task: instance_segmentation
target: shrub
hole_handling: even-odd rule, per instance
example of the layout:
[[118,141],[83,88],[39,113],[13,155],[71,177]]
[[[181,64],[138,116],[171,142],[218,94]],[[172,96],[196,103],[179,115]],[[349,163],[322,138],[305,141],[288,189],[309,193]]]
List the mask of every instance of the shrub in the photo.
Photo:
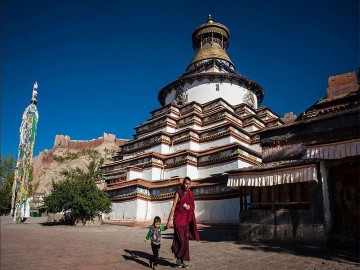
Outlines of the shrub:
[[12,188],[14,180],[14,172],[16,164],[16,159],[12,156],[7,157],[1,156],[0,157],[0,173],[1,171],[0,180],[0,213],[3,214],[9,214],[11,208]]
[[44,198],[44,205],[47,209],[48,212],[56,213],[59,212],[71,213],[72,216],[82,216],[88,218],[94,217],[99,212],[109,213],[111,210],[111,204],[110,199],[107,193],[98,189],[94,180],[96,180],[98,176],[98,168],[100,164],[98,164],[93,160],[88,166],[88,172],[78,169],[66,170],[60,173],[65,179],[57,183],[52,182],[52,189],[50,194]]

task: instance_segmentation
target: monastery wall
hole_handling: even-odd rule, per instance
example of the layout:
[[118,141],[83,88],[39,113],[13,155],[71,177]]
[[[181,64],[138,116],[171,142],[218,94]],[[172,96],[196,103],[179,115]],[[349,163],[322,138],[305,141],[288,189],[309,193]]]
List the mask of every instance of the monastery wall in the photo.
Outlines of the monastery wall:
[[[233,170],[238,169],[240,164],[238,164],[239,162],[238,160],[234,160],[229,162],[223,163],[214,164],[210,166],[199,167],[198,170],[198,178],[204,178],[208,177],[213,174],[217,174],[222,173],[225,171]],[[248,164],[245,165],[249,166]]]
[[113,211],[104,217],[113,220],[120,220],[118,219],[125,220],[136,220],[137,206],[137,202],[138,200],[134,199],[136,200],[131,200],[119,203],[117,202],[112,202],[111,206]]
[[127,174],[126,179],[130,180],[143,178],[143,172],[141,171],[132,170],[128,170]]
[[85,140],[72,140],[71,141],[70,136],[64,135],[56,135],[53,148],[64,148],[72,150],[79,150],[92,149],[97,147],[101,145],[105,142],[112,142],[116,144],[118,146],[120,146],[126,142],[128,140],[116,139],[115,134],[111,134],[103,133],[103,136],[98,138],[99,139]]
[[[230,136],[228,136],[217,140],[201,143],[199,146],[199,150],[202,151],[207,150],[211,148],[223,146],[231,143],[232,141]],[[246,145],[247,147],[249,146],[247,145]]]
[[[132,200],[120,202],[112,202],[112,212],[105,216],[105,218],[113,220],[133,220],[142,221],[147,220],[151,221],[155,216],[159,216],[164,221],[166,221],[169,215],[173,201],[171,197],[171,200],[150,202],[145,200]],[[239,223],[239,216],[240,202],[239,198],[231,198],[233,199],[215,200],[195,200],[195,214],[198,222],[207,223]]]
[[172,148],[172,153],[176,153],[178,151],[187,150],[185,149],[190,149],[194,151],[199,151],[199,144],[195,142],[191,141],[185,141],[185,142],[177,144],[175,144]]
[[146,137],[151,135],[162,131],[170,133],[172,133],[176,132],[176,129],[172,127],[166,126],[163,127],[158,129],[154,129],[153,131],[147,132],[143,134],[135,136],[137,137],[135,138],[141,138]]
[[239,219],[240,199],[238,198],[231,199],[221,200],[217,200],[195,201],[195,214],[197,221],[204,223],[238,223]]
[[155,167],[148,167],[150,168],[143,169],[143,171],[142,178],[149,181],[154,181],[158,180],[163,179],[163,169]]
[[163,170],[165,171],[164,175],[164,179],[170,179],[176,177],[188,176],[192,179],[196,179],[198,178],[198,174],[197,167],[196,167],[192,165],[184,165],[182,166],[176,167]]

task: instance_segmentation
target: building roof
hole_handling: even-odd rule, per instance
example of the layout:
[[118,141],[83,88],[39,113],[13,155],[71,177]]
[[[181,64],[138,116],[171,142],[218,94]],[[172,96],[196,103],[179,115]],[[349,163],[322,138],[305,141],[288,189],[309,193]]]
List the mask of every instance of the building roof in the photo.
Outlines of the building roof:
[[313,181],[318,181],[318,169],[317,160],[294,160],[290,161],[285,161],[268,163],[227,172],[229,173],[227,186],[231,187],[252,186],[256,187],[271,186],[283,184],[289,184]]
[[[327,120],[350,114],[358,114],[360,110],[360,90],[359,83],[356,79],[355,72],[350,72],[343,74],[329,77],[329,84],[327,89],[327,93],[325,98],[319,100],[299,115],[294,122],[278,127],[273,127],[262,131],[262,134],[273,134],[275,131],[280,130],[291,129],[297,126],[308,124],[311,122],[315,122]],[[343,125],[340,122],[339,125]]]

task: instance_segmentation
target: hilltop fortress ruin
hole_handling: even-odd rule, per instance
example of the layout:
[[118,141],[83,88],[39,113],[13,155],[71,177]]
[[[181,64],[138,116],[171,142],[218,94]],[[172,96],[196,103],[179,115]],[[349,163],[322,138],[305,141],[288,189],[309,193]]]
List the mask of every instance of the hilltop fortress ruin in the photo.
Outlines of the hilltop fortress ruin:
[[42,193],[48,193],[51,188],[51,181],[58,182],[60,179],[59,173],[64,169],[77,168],[84,169],[90,160],[91,158],[88,154],[95,154],[100,158],[103,158],[108,161],[116,152],[120,146],[127,142],[127,140],[121,139],[117,139],[115,135],[106,133],[104,132],[102,136],[96,139],[86,140],[71,140],[70,136],[64,135],[56,135],[53,148],[49,150],[47,149],[41,152],[38,156],[34,158],[34,167],[32,184],[37,186],[37,192]]
[[96,139],[86,140],[71,140],[70,136],[66,135],[56,135],[55,138],[53,149],[56,148],[65,148],[71,150],[78,150],[93,149],[100,146],[101,145],[106,142],[113,143],[118,147],[125,143],[127,140],[120,139],[116,139],[116,136],[113,134],[108,134],[104,132],[102,136]]

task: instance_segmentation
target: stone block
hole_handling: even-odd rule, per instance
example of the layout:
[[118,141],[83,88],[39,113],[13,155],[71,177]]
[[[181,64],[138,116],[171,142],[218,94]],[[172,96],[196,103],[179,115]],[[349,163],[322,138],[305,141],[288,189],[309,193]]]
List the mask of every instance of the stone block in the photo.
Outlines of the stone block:
[[101,226],[102,222],[102,218],[101,215],[96,215],[92,217],[84,217],[78,216],[74,217],[73,221],[73,225],[76,226]]
[[274,234],[274,227],[273,225],[253,224],[248,223],[244,224],[240,224],[239,229],[239,233],[240,239],[247,240],[268,240],[273,238]]
[[296,238],[296,235],[294,235],[294,232],[292,224],[282,224],[280,225],[276,225],[274,239],[284,241]]
[[290,210],[286,209],[278,209],[275,214],[276,216],[275,221],[277,225],[290,224],[291,224],[291,214]]
[[47,222],[51,223],[58,222],[64,222],[65,220],[65,214],[63,213],[48,213],[47,218]]

